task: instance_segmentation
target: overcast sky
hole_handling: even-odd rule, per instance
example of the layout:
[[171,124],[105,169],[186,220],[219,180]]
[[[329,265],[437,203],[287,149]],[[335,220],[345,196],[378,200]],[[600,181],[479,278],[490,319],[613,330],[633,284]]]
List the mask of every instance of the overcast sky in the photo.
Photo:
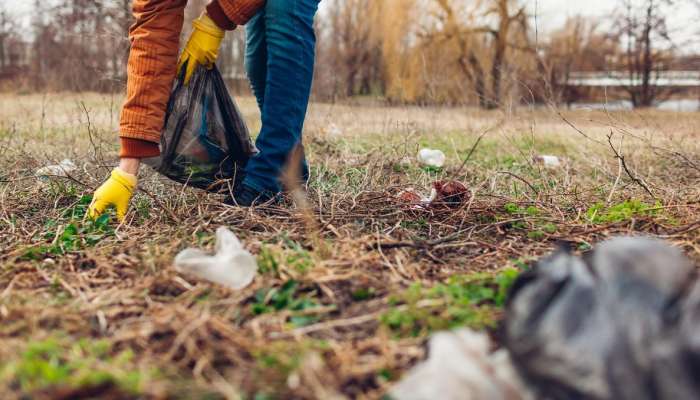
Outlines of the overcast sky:
[[[551,19],[563,21],[567,15],[585,14],[590,15],[603,15],[613,9],[616,2],[613,0],[555,0],[528,0],[533,11],[537,1],[539,9],[539,12],[543,19]],[[24,14],[31,10],[32,2],[28,0],[0,0],[1,3],[11,10]]]
[[[611,13],[619,2],[614,0],[527,0],[532,15],[537,8],[538,22],[538,27],[543,31],[547,31],[558,27],[562,25],[568,16],[573,16],[579,14],[590,16],[605,16]],[[696,29],[698,12],[693,6],[677,6],[676,18],[671,21],[675,28]],[[13,12],[26,18],[31,11],[33,1],[27,0],[0,0],[0,4]]]
[[[541,15],[543,20],[550,20],[563,21],[567,15],[573,15],[581,13],[591,15],[602,15],[611,10],[612,6],[615,2],[611,0],[578,0],[574,1],[568,0],[538,0]],[[7,8],[20,14],[26,15],[31,9],[33,1],[25,0],[0,0],[0,4],[6,5]],[[535,0],[528,0],[534,12],[535,4]]]

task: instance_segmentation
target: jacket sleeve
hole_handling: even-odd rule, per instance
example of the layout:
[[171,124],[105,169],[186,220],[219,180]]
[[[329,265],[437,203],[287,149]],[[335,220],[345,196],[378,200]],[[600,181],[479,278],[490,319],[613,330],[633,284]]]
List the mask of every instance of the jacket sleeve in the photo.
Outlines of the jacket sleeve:
[[187,0],[133,0],[133,13],[136,21],[130,29],[129,35],[131,46],[127,70],[128,74],[126,100],[120,117],[121,156],[140,158],[158,155],[158,145],[164,121],[167,104],[176,72],[179,47],[179,38],[182,28]]
[[233,29],[237,25],[245,25],[265,4],[265,0],[212,0],[207,7],[207,12],[218,25],[224,29]]

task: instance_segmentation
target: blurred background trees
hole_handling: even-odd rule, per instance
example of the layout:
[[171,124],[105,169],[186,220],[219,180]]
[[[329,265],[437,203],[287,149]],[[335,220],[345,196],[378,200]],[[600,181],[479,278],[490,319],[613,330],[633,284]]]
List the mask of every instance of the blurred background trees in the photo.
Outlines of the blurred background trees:
[[[666,17],[673,11],[674,0],[622,0],[623,5],[622,10],[617,17],[614,31],[623,47],[624,57],[624,68],[631,81],[640,81],[640,85],[629,85],[625,87],[630,99],[635,107],[650,107],[662,94],[662,90],[651,84],[655,74],[661,71],[669,70],[675,57],[674,50],[675,44],[672,40]],[[665,90],[666,95],[673,91]]]
[[[675,41],[666,21],[675,5],[684,1],[692,3],[699,0],[619,0],[616,14],[594,20],[572,15],[559,29],[540,31],[527,0],[324,0],[317,22],[318,44],[314,96],[319,101],[336,101],[348,98],[380,99],[389,103],[471,105],[489,109],[528,103],[570,103],[581,100],[593,100],[600,95],[595,89],[575,84],[583,73],[604,73],[627,78],[627,85],[619,85],[617,95],[630,101],[634,106],[645,107],[679,92],[653,84],[664,70],[699,70],[698,57],[678,51],[684,45]],[[130,0],[27,0],[33,2],[33,9],[23,29],[29,33],[18,34],[18,23],[7,8],[0,4],[0,88],[16,90],[122,91],[125,84],[129,44],[126,35],[132,22]],[[220,55],[219,67],[235,92],[245,92],[248,87],[244,69],[245,37],[244,28],[228,34]],[[189,22],[200,13],[207,0],[189,0],[182,42],[189,33]]]

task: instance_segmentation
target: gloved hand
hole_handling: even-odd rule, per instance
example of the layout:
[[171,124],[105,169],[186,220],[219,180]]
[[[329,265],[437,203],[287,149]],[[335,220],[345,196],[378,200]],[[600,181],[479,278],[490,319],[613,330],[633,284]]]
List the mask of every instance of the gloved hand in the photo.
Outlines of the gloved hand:
[[218,55],[220,45],[225,35],[225,31],[220,28],[205,12],[200,17],[193,22],[194,29],[184,50],[180,58],[178,65],[179,72],[186,62],[185,84],[188,84],[191,77],[196,67],[201,64],[210,69],[213,67]]
[[104,212],[107,207],[112,206],[116,207],[117,216],[120,222],[123,222],[127,211],[129,202],[137,185],[137,176],[122,171],[120,168],[115,168],[112,172],[110,178],[101,186],[95,192],[92,201],[88,210],[88,217],[93,219],[98,217]]

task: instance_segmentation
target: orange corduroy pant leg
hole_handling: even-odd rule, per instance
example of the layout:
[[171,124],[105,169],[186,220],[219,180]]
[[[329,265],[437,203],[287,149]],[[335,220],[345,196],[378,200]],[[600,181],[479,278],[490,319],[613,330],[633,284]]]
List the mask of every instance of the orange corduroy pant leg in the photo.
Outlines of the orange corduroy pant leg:
[[[157,156],[159,152],[158,145],[165,117],[166,109],[177,67],[180,34],[183,26],[184,12],[187,0],[133,0],[133,13],[136,20],[129,33],[131,47],[127,69],[128,75],[126,100],[123,107],[120,121],[121,157],[142,158]],[[210,13],[218,14],[215,20],[228,19],[225,29],[245,24],[265,4],[265,0],[214,0],[207,7]]]

